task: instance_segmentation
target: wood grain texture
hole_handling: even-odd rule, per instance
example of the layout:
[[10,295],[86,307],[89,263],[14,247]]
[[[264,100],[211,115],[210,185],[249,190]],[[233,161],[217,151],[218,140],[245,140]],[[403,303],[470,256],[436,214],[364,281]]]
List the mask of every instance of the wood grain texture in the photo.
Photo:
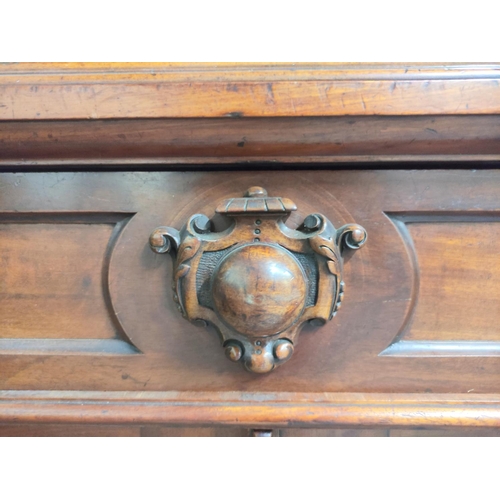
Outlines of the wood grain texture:
[[122,425],[124,426],[106,425],[75,425],[53,424],[6,424],[0,426],[0,437],[142,437],[142,428],[138,426]]
[[[34,173],[0,174],[0,213],[54,211],[53,199],[61,213],[134,213],[115,243],[109,259],[108,288],[111,309],[95,310],[93,321],[101,321],[106,313],[118,321],[127,337],[141,354],[128,356],[67,356],[32,352],[16,356],[2,356],[2,390],[151,390],[278,391],[353,392],[382,393],[389,392],[476,393],[495,394],[499,391],[500,356],[485,356],[479,351],[473,356],[384,356],[379,355],[409,330],[407,319],[417,302],[428,318],[425,341],[446,342],[461,340],[446,333],[438,315],[440,303],[423,288],[418,298],[414,283],[416,270],[403,237],[386,213],[421,213],[426,216],[470,216],[459,235],[466,243],[468,231],[477,238],[478,217],[497,214],[500,179],[498,171],[310,171],[278,172],[168,172]],[[325,213],[336,227],[352,221],[361,222],[370,235],[369,243],[344,264],[346,289],[342,308],[334,320],[319,328],[305,327],[293,357],[277,371],[258,380],[226,360],[215,332],[188,324],[178,312],[171,294],[171,262],[149,250],[149,236],[155,227],[167,223],[179,228],[194,212],[211,215],[223,200],[239,195],[257,180],[272,194],[285,195],[294,201],[299,209],[288,218],[289,227],[297,227],[309,213]],[[423,264],[438,258],[433,243],[440,233],[423,231],[413,235],[418,257]],[[22,279],[37,259],[36,253],[8,271]],[[484,309],[484,326],[490,320],[489,341],[496,341],[495,309]],[[467,307],[481,311],[481,294],[470,294]],[[458,253],[454,261],[455,268],[466,267],[472,255]],[[484,338],[472,328],[466,339],[476,348]],[[61,297],[58,302],[62,314],[73,307],[71,300]],[[26,314],[25,303],[18,300],[14,316]],[[66,338],[63,328],[53,332],[57,342]],[[214,217],[214,228],[223,230],[223,219]],[[54,308],[51,320],[56,329],[59,312]],[[84,267],[74,271],[82,283]],[[93,242],[82,242],[82,253]],[[463,297],[461,288],[456,289],[457,300]],[[456,227],[451,219],[447,232]],[[61,233],[72,225],[60,225]],[[442,252],[452,251],[444,244]]]
[[424,429],[420,428],[410,429],[331,429],[281,429],[279,432],[279,437],[500,437],[500,429],[463,428],[443,429]]
[[[93,63],[27,64],[0,65],[0,169],[19,173],[0,173],[0,423],[0,435],[46,435],[239,436],[273,429],[273,435],[497,435],[500,424],[500,336],[498,332],[498,238],[500,171],[485,168],[500,165],[500,66],[496,64],[245,64]],[[198,329],[182,320],[170,296],[171,267],[148,249],[148,236],[160,223],[178,227],[194,212],[212,216],[217,205],[258,183],[272,195],[294,199],[300,209],[286,222],[295,229],[310,212],[323,212],[336,226],[356,220],[370,232],[370,244],[344,262],[347,286],[342,308],[333,324],[303,330],[295,356],[278,371],[257,378],[226,361],[215,332]],[[463,166],[468,170],[430,171],[424,169]],[[220,216],[212,219],[217,231],[226,228]],[[421,170],[391,171],[403,163]],[[39,169],[46,173],[21,173]]]
[[255,186],[248,189],[245,197],[225,199],[215,211],[229,226],[219,233],[206,215],[193,214],[180,230],[165,226],[158,227],[151,234],[149,241],[152,251],[161,255],[169,252],[174,260],[173,297],[179,311],[186,320],[214,328],[222,340],[226,355],[233,362],[241,361],[246,370],[256,373],[268,373],[289,360],[293,353],[296,340],[304,324],[320,326],[332,319],[340,308],[344,293],[343,268],[344,250],[348,253],[363,247],[367,240],[366,231],[359,225],[350,222],[336,229],[326,217],[320,214],[309,214],[295,231],[284,223],[297,208],[290,199],[268,196],[264,188]]
[[117,118],[170,118],[242,116],[326,116],[359,115],[494,114],[500,113],[500,78],[498,65],[404,65],[339,65],[331,64],[299,65],[194,65],[156,64],[151,65],[125,64],[78,64],[51,65],[9,64],[0,67],[0,120],[104,119]]
[[[38,223],[25,224],[0,224],[0,250],[3,260],[3,265],[0,271],[0,326],[3,338],[51,338],[59,336],[61,331],[66,331],[69,338],[113,338],[115,334],[112,322],[105,313],[105,305],[99,279],[108,242],[112,231],[112,225],[61,225],[46,224],[41,217]],[[86,252],[82,252],[81,241],[93,241]],[[25,309],[30,314],[19,315],[19,301]],[[62,299],[68,306],[62,311],[60,307]],[[30,262],[31,267],[25,266],[25,262]]]
[[267,163],[268,169],[280,164],[309,163],[349,163],[351,169],[361,162],[371,162],[371,168],[381,168],[380,162],[411,161],[417,169],[423,167],[417,162],[430,161],[500,161],[500,116],[465,116],[331,117],[301,118],[190,119],[86,120],[22,121],[0,122],[0,167],[15,165],[48,170],[65,167],[74,169],[76,165],[90,165],[93,169],[120,168],[132,168],[147,169],[152,163],[155,169],[166,168],[162,165],[181,165],[185,168],[203,168],[207,164],[223,164],[240,169]]
[[[154,437],[250,437],[253,433],[250,429],[234,427],[174,427],[149,425],[141,426],[125,425],[121,426],[113,425],[75,425],[53,424],[2,424],[0,428],[0,437]],[[390,429],[328,428],[322,429],[300,428],[273,429],[270,437],[360,437],[364,438],[369,437],[500,437],[500,428],[454,428],[450,429]],[[268,431],[259,431],[264,433],[268,434]]]
[[[500,345],[497,328],[499,311],[495,297],[498,289],[497,276],[497,262],[498,248],[496,235],[500,219],[495,211],[478,213],[451,211],[452,212],[387,214],[398,229],[406,246],[413,268],[413,299],[405,323],[395,341],[381,355],[418,356],[500,356]],[[439,339],[435,338],[435,330],[440,330]]]
[[36,82],[40,75],[52,81],[72,82],[77,78],[84,78],[90,81],[188,81],[268,81],[288,79],[307,80],[353,80],[374,79],[403,80],[408,78],[422,80],[431,78],[446,79],[471,79],[496,78],[500,72],[498,63],[377,63],[284,63],[274,62],[264,63],[260,62],[246,63],[231,62],[215,63],[170,63],[166,62],[146,63],[87,62],[83,63],[52,63],[2,63],[1,72],[7,81],[16,81],[22,78],[27,83]]
[[[415,305],[425,311],[425,326],[417,338],[430,342],[456,343],[442,317],[453,322],[453,316],[439,316],[440,297],[425,292],[455,269],[465,269],[471,261],[478,274],[463,279],[465,288],[470,280],[490,272],[489,294],[496,294],[495,275],[496,227],[499,212],[500,174],[497,170],[421,171],[294,171],[286,172],[184,172],[4,173],[0,175],[0,218],[25,218],[29,224],[11,224],[11,233],[1,243],[7,247],[31,224],[43,226],[36,214],[54,213],[51,230],[63,233],[74,225],[55,223],[62,217],[102,217],[103,213],[134,214],[119,235],[109,256],[108,291],[114,315],[139,354],[130,356],[100,354],[72,355],[32,350],[1,355],[0,418],[3,422],[81,423],[125,425],[222,425],[261,428],[346,426],[410,427],[475,426],[496,427],[500,421],[500,356],[486,356],[479,350],[473,355],[380,355],[402,335],[416,335],[406,318]],[[171,265],[149,249],[149,235],[156,226],[167,222],[177,227],[193,213],[212,214],[224,199],[236,197],[257,180],[270,194],[289,197],[298,205],[286,224],[296,228],[308,214],[319,211],[338,225],[354,220],[361,222],[371,236],[368,244],[345,262],[347,290],[337,319],[321,328],[304,330],[293,358],[275,372],[258,378],[227,361],[214,333],[186,323],[175,307],[170,291]],[[462,339],[477,347],[483,340],[482,331],[488,327],[489,341],[496,342],[496,308],[481,308],[485,298],[479,291],[468,295],[469,316],[481,312],[482,330],[462,330]],[[421,290],[414,287],[416,268],[404,237],[394,223],[394,215],[413,217],[410,232],[422,270]],[[7,271],[21,281],[38,255],[28,253]],[[460,308],[464,290],[455,284],[446,288],[449,302]],[[103,242],[81,241],[83,256],[103,248]],[[71,309],[71,299],[58,298],[61,313]],[[63,328],[54,330],[54,342],[62,342],[66,338]],[[85,266],[74,266],[75,282],[84,277]],[[26,308],[19,297],[14,316],[26,314]],[[51,262],[55,274],[67,264],[63,260]],[[482,240],[488,269],[481,269]],[[223,220],[214,216],[214,228],[223,230]],[[57,327],[58,309],[54,309],[50,320]],[[96,310],[95,322],[110,312]],[[464,245],[463,253],[454,250],[458,244]],[[38,243],[50,245],[52,238]],[[442,266],[436,264],[443,255]]]
[[[45,424],[5,424],[0,426],[0,437],[123,437],[249,437],[251,433],[250,429],[235,427],[180,427],[124,425],[85,425]],[[277,430],[274,435],[279,435]]]
[[[109,296],[108,287],[109,259],[112,253],[115,241],[128,221],[128,214],[103,213],[19,212],[4,212],[0,217],[0,253],[2,264],[0,271],[0,352],[6,354],[46,352],[56,354],[132,354],[138,352],[130,343],[115,316]],[[61,309],[62,301],[67,305]]]
[[[219,438],[228,437],[251,437],[251,430],[246,428],[232,427],[178,427],[158,426],[149,425],[141,427],[141,437],[215,437]],[[275,430],[276,435],[279,434]]]
[[[2,424],[0,428],[0,437],[154,437],[249,437],[253,434],[250,429],[234,427],[175,427],[147,425],[143,426],[126,425],[122,426],[112,425],[75,425],[53,424]],[[416,437],[500,437],[500,429],[488,428],[417,429],[361,429],[353,428],[349,429],[329,428],[321,429],[299,428],[289,428],[285,429],[274,429],[269,437]]]
[[338,427],[353,428],[359,427],[398,428],[427,427],[434,428],[468,427],[473,428],[500,428],[500,399],[499,395],[447,394],[409,394],[289,393],[186,392],[118,392],[50,391],[0,391],[0,423],[29,423],[141,425],[200,426],[241,426],[247,428],[274,429],[291,427],[312,428]]

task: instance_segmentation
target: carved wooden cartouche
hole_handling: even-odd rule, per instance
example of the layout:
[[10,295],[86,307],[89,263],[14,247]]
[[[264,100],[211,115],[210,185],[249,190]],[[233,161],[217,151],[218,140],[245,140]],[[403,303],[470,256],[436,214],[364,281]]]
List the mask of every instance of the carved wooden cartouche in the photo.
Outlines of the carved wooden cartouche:
[[321,214],[310,214],[297,230],[290,229],[284,222],[296,206],[290,199],[269,196],[263,188],[251,187],[243,198],[227,199],[215,211],[234,220],[232,225],[222,232],[211,232],[211,221],[204,215],[193,215],[180,232],[170,227],[158,227],[150,237],[151,248],[157,253],[172,253],[175,259],[173,278],[174,299],[184,317],[192,322],[206,326],[213,325],[219,333],[228,358],[233,361],[242,361],[247,370],[257,373],[269,372],[291,358],[301,327],[307,322],[320,327],[332,318],[340,307],[345,288],[343,280],[343,250],[350,249],[355,250],[363,246],[367,238],[366,232],[360,225],[348,224],[336,230],[329,220]]

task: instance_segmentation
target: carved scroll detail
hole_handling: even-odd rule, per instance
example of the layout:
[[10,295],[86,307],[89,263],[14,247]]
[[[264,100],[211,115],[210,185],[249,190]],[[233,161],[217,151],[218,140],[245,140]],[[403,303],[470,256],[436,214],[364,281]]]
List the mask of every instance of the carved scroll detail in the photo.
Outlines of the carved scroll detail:
[[228,199],[219,205],[216,212],[231,219],[233,224],[223,232],[211,232],[211,223],[207,216],[198,214],[191,217],[180,232],[172,228],[158,227],[150,237],[151,248],[158,253],[171,253],[175,260],[173,278],[174,299],[184,317],[194,323],[214,326],[219,333],[227,357],[234,362],[241,361],[247,370],[257,373],[267,373],[291,358],[302,326],[307,322],[317,326],[323,325],[336,314],[343,298],[345,287],[343,280],[343,250],[358,250],[366,241],[366,230],[355,224],[348,224],[337,230],[323,214],[310,214],[296,231],[283,224],[292,210],[296,210],[295,204],[287,198],[269,197],[263,188],[253,187],[248,190],[245,197]]

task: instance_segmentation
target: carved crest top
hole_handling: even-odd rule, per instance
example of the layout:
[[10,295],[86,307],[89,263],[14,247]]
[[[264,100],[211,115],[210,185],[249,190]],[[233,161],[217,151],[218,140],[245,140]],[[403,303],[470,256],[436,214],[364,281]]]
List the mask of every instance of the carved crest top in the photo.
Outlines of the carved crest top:
[[232,198],[224,200],[216,209],[216,213],[223,214],[229,216],[233,216],[249,214],[288,214],[292,211],[298,210],[295,204],[292,200],[287,198],[275,197],[269,197],[266,190],[260,187],[252,187],[246,192],[244,197],[240,198]]

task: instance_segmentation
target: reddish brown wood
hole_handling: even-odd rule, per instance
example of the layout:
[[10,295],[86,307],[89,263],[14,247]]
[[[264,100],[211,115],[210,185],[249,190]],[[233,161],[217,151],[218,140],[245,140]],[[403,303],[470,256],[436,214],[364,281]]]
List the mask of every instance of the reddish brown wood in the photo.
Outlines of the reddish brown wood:
[[[298,262],[274,247],[258,245],[260,246],[247,246],[237,253],[230,256],[222,263],[214,283],[213,295],[216,309],[232,327],[248,336],[257,338],[272,335],[291,326],[303,312],[307,291],[307,285]],[[256,308],[249,300],[250,296],[258,300],[261,307]],[[278,269],[280,281],[273,279],[275,269]],[[270,303],[271,309],[265,306]]]
[[0,426],[0,437],[139,437],[145,435],[149,435],[149,433],[143,433],[141,426],[124,425],[120,426],[114,425],[75,425],[53,424],[5,424]]
[[288,64],[278,66],[252,65],[199,65],[186,68],[181,65],[113,65],[109,67],[79,64],[42,65],[3,65],[0,69],[0,120],[67,119],[151,118],[285,116],[400,115],[452,114],[494,114],[500,112],[499,65],[450,65],[392,65],[352,66],[329,64],[307,65],[297,68]]
[[250,437],[250,430],[245,428],[233,427],[177,427],[155,426],[143,426],[141,429],[141,436],[144,437],[223,437]]
[[467,427],[474,428],[498,428],[500,421],[500,399],[497,395],[451,394],[390,394],[315,393],[231,392],[150,392],[138,391],[128,392],[42,391],[0,391],[0,422],[80,424],[149,425],[165,424],[179,426],[238,426],[249,428],[276,429],[290,427],[314,428],[337,427],[353,428],[357,427],[400,428],[424,427],[433,428]]
[[5,424],[0,426],[0,437],[10,436],[31,437],[188,437],[246,437],[250,436],[259,437],[499,437],[500,429],[486,428],[419,429],[338,429],[333,428],[325,429],[295,428],[268,430],[250,430],[245,428],[225,427],[172,427],[147,425],[143,426],[87,425],[40,424]]
[[[168,284],[171,277],[170,263],[148,250],[148,238],[151,228],[166,222],[178,227],[194,212],[210,214],[221,201],[245,191],[255,180],[256,172],[130,173],[5,173],[0,176],[0,216],[9,236],[2,240],[3,256],[12,255],[18,238],[30,228],[35,235],[45,221],[50,221],[50,238],[37,244],[50,246],[74,228],[66,222],[82,220],[93,213],[87,240],[79,241],[82,261],[103,245],[91,236],[101,233],[105,214],[134,214],[116,239],[109,260],[107,285],[94,300],[104,303],[104,310],[96,309],[92,321],[115,321],[124,333],[122,342],[138,351],[127,354],[103,351],[97,355],[76,345],[65,354],[68,332],[57,327],[58,319],[75,307],[72,296],[58,298],[51,320],[54,326],[51,338],[40,338],[39,323],[27,313],[27,297],[16,296],[14,317],[23,317],[25,340],[36,338],[40,343],[28,349],[5,327],[0,342],[2,403],[0,409],[3,420],[115,422],[176,423],[258,426],[393,425],[498,425],[499,360],[496,307],[483,308],[484,297],[480,289],[467,295],[468,322],[483,326],[469,329],[453,322],[453,307],[459,313],[464,306],[462,287],[447,287],[446,314],[439,315],[441,296],[425,292],[434,282],[451,283],[460,269],[476,269],[462,281],[474,291],[475,279],[488,280],[487,287],[494,293],[498,274],[493,256],[496,240],[491,238],[500,213],[498,207],[500,176],[496,170],[458,171],[335,171],[259,172],[259,180],[272,194],[285,195],[298,203],[287,224],[294,228],[309,214],[318,211],[328,215],[335,224],[359,219],[370,234],[370,243],[345,263],[346,298],[336,320],[317,330],[311,327],[302,333],[295,355],[277,371],[259,379],[225,360],[214,333],[188,324],[175,309]],[[448,351],[445,357],[435,352],[386,355],[388,347],[419,339],[426,342],[444,342]],[[24,260],[3,268],[4,284],[20,282],[32,274],[40,254],[25,252]],[[71,252],[75,252],[73,243],[58,247],[58,261],[52,261],[52,277],[64,270]],[[175,391],[168,401],[159,405],[136,399],[145,397],[141,391]],[[67,398],[93,399],[78,391],[98,391],[103,401],[84,406],[64,403]],[[191,391],[209,391],[206,403],[194,396],[193,403],[177,404]],[[395,220],[408,227],[419,266],[415,267],[409,241]],[[86,267],[75,262],[71,272],[83,282]],[[407,319],[418,315],[425,312],[425,329]],[[285,404],[271,393],[301,392],[303,396],[291,394]],[[431,284],[415,288],[415,276],[426,275]],[[56,343],[57,353],[46,352],[43,346],[49,339]],[[4,285],[5,300],[0,303],[0,317],[4,314],[9,292]],[[116,393],[125,403],[106,407]],[[227,398],[235,391],[243,395],[230,404]],[[102,267],[91,275],[92,281],[101,279]],[[354,393],[350,402],[339,399],[343,393]],[[222,229],[222,220],[214,220],[216,228]],[[443,256],[448,256],[441,266],[435,263]],[[315,394],[327,394],[326,399],[315,399]],[[458,244],[463,246],[463,252],[453,251]],[[86,290],[76,292],[84,300]],[[55,397],[58,403],[43,402]],[[488,267],[481,267],[486,255]],[[457,336],[449,336],[452,327]]]
[[204,168],[205,164],[223,164],[242,170],[256,163],[268,162],[267,167],[271,169],[278,163],[299,164],[348,162],[353,169],[360,162],[371,162],[371,168],[381,168],[383,162],[412,161],[415,168],[423,168],[416,162],[433,161],[500,161],[500,115],[459,115],[453,116],[399,116],[288,118],[203,119],[75,120],[22,121],[0,122],[0,166],[14,165],[49,170],[55,168],[73,168],[77,165],[91,165],[93,169],[119,168],[164,169],[166,165],[195,165],[187,168]]
[[250,436],[251,430],[239,427],[172,427],[148,425],[144,426],[132,425],[76,425],[53,424],[5,424],[0,426],[0,437],[13,437],[17,436],[22,437],[246,437]]
[[297,207],[290,199],[270,196],[264,188],[255,186],[248,189],[245,197],[225,199],[216,209],[216,213],[224,216],[229,227],[217,233],[212,222],[204,215],[197,214],[190,217],[180,230],[164,226],[155,229],[149,239],[151,249],[158,254],[171,253],[174,260],[173,282],[174,300],[183,317],[191,322],[214,327],[221,338],[227,357],[232,361],[242,361],[246,369],[255,373],[268,373],[291,358],[301,328],[307,323],[321,326],[334,317],[341,305],[345,288],[343,277],[343,252],[360,249],[366,242],[367,236],[365,229],[356,224],[345,224],[337,230],[326,217],[318,213],[308,215],[296,230],[286,227],[285,222]]
[[[66,424],[94,425],[95,434],[104,433],[101,424],[116,425],[110,432],[150,435],[194,435],[199,432],[216,435],[215,425],[248,435],[251,429],[274,429],[274,434],[290,435],[295,427],[378,428],[425,428],[466,427],[468,434],[498,428],[500,420],[500,340],[498,333],[498,239],[500,171],[475,169],[498,166],[500,159],[499,65],[258,65],[66,64],[48,65],[7,64],[0,68],[0,168],[19,172],[0,174],[0,294],[0,420],[6,425],[63,425],[44,432],[64,433]],[[286,221],[293,230],[311,213],[322,212],[337,226],[356,220],[371,234],[367,248],[345,258],[346,298],[334,323],[304,329],[294,355],[280,370],[258,377],[227,362],[213,330],[198,329],[182,320],[170,298],[171,270],[162,258],[151,253],[146,242],[152,229],[162,223],[178,228],[193,213],[211,214],[225,199],[237,197],[253,184],[265,185],[271,196],[293,199],[299,209]],[[425,170],[450,166],[455,161],[471,163],[467,170]],[[285,359],[289,354],[286,343],[274,346],[275,358]],[[243,355],[237,344],[226,345],[226,353],[235,360]],[[222,231],[228,227],[221,213],[213,218],[214,229]],[[409,162],[420,171],[386,169],[403,165],[397,162]],[[160,425],[193,427],[177,431],[160,430]],[[36,168],[46,173],[19,173]],[[218,164],[231,172],[215,172]],[[200,221],[198,230],[206,231],[206,222]],[[314,217],[304,227],[316,227]],[[258,199],[249,208],[260,210]]]

